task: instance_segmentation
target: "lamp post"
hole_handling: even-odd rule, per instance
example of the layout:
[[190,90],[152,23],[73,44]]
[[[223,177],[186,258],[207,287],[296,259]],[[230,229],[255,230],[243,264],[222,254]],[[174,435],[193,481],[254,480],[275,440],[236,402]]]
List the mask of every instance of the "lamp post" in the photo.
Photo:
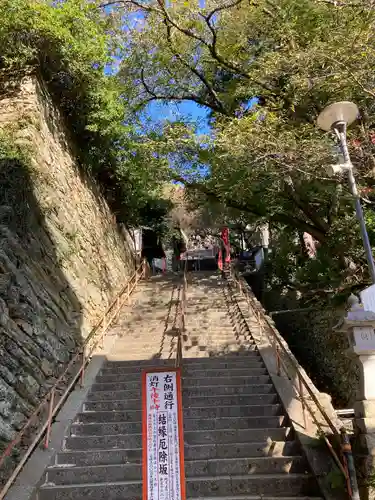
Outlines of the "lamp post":
[[346,172],[348,176],[349,186],[354,199],[356,214],[359,223],[370,274],[373,283],[375,284],[375,266],[371,247],[367,231],[360,199],[357,188],[353,171],[353,166],[351,162],[347,144],[346,133],[347,127],[357,119],[359,112],[356,104],[348,101],[340,101],[332,104],[326,107],[319,115],[317,121],[319,128],[326,131],[333,131],[337,136],[344,160],[344,163],[330,166],[332,173],[335,174]]

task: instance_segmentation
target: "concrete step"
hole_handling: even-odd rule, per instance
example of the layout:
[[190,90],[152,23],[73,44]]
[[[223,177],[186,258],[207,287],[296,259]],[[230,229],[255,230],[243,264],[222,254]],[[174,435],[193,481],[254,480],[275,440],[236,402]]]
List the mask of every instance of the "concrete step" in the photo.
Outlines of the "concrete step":
[[[272,457],[248,458],[238,459],[238,458],[207,460],[186,461],[185,466],[185,473],[187,478],[194,478],[202,476],[238,475],[257,474],[272,474],[303,473],[306,469],[306,461],[300,456],[292,457]],[[47,469],[45,480],[46,483],[52,483],[56,485],[65,485],[89,483],[113,482],[125,480],[141,480],[142,476],[142,465],[139,463],[127,464],[101,465],[86,467],[51,467]]]
[[[286,457],[295,456],[300,454],[300,444],[296,441],[283,441],[265,442],[259,443],[233,443],[229,448],[227,444],[205,444],[185,447],[185,460],[203,460],[223,458],[245,458],[250,457],[254,458],[261,457]],[[134,449],[115,449],[111,450],[77,451],[69,451],[61,452],[56,455],[56,465],[62,467],[71,466],[75,466],[79,467],[86,466],[123,464],[136,463],[140,464],[142,460],[142,448],[136,448]]]
[[[188,418],[184,420],[184,431],[201,430],[227,429],[234,428],[247,428],[251,429],[262,428],[268,428],[284,426],[287,424],[287,418],[283,416],[272,416],[265,417],[258,416],[254,417],[246,417],[242,418],[234,417],[214,419]],[[73,424],[70,431],[72,436],[97,435],[128,434],[137,434],[142,432],[142,422],[113,422],[109,423],[105,423]]]
[[[127,383],[116,383],[94,384],[88,396],[88,400],[107,400],[136,399],[140,397],[141,391],[141,384],[137,387],[139,388],[127,389]],[[266,375],[262,375],[255,377],[247,377],[248,383],[249,384],[236,387],[231,386],[232,389],[224,392],[224,394],[249,393],[262,393],[262,392],[259,388],[265,387],[269,384],[272,388],[270,376]],[[207,387],[206,390],[207,395],[212,394],[216,394],[222,392],[224,387],[226,390],[228,386],[213,385]],[[202,391],[201,387],[190,389],[184,385],[189,382],[188,380],[184,383],[183,390],[183,394],[187,396],[196,394]],[[267,394],[271,390],[266,390],[264,393]],[[234,392],[234,388],[239,390],[235,391]],[[203,392],[202,396],[206,395]]]
[[[197,431],[185,431],[184,436],[186,445],[191,445],[215,443],[226,444],[224,443],[261,442],[269,440],[276,441],[281,441],[287,439],[292,439],[291,429],[287,427],[278,427],[280,428],[250,429],[228,429]],[[125,449],[140,448],[142,445],[142,434],[115,434],[113,435],[99,435],[71,436],[66,438],[64,442],[64,451],[73,450],[95,450],[100,449],[105,450],[118,448]]]
[[[187,496],[191,498],[223,497],[227,498],[236,495],[242,495],[244,500],[248,495],[259,496],[264,500],[264,496],[275,497],[279,499],[285,497],[286,491],[290,498],[316,494],[316,485],[315,478],[305,474],[273,474],[255,475],[214,477],[209,476],[187,479],[186,484]],[[100,500],[104,499],[109,500],[140,499],[142,495],[142,481],[123,481],[121,482],[89,483],[85,484],[52,486],[47,484],[41,488],[38,495],[38,500]]]
[[[196,407],[200,408],[205,407],[209,410],[211,406],[230,406],[234,407],[238,406],[267,405],[278,404],[278,396],[276,394],[254,394],[242,396],[241,395],[221,396],[207,398],[203,397],[194,397],[184,398],[184,408],[192,408]],[[107,401],[90,400],[85,402],[83,406],[83,411],[112,411],[135,410],[141,410],[141,399],[129,399],[123,401],[121,400],[117,401],[113,400]]]

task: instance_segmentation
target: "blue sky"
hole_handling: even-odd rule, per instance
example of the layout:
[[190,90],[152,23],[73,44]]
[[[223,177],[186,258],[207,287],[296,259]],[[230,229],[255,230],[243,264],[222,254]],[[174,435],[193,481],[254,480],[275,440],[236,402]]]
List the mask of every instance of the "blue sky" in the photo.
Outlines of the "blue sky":
[[194,102],[190,101],[184,101],[182,102],[172,102],[168,103],[152,102],[147,106],[146,113],[153,123],[157,123],[164,119],[167,119],[172,121],[180,119],[183,117],[187,117],[193,122],[197,124],[197,132],[200,134],[208,134],[210,131],[208,120],[208,110],[199,106]]

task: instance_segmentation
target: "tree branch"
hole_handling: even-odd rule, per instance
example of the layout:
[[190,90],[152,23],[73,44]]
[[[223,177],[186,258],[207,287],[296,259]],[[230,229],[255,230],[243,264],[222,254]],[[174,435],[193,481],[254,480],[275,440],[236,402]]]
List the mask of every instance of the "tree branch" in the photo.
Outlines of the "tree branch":
[[310,207],[309,204],[304,201],[296,190],[291,175],[286,175],[284,179],[284,183],[289,196],[297,207],[299,208],[306,217],[308,219],[317,227],[321,229],[323,232],[327,232],[329,229],[328,224],[319,217],[316,214]]
[[[215,11],[219,11],[239,5],[243,0],[236,0],[236,1],[217,8],[206,16],[203,16],[207,25],[211,32],[212,36],[211,43],[206,41],[202,36],[198,35],[193,31],[184,27],[179,24],[170,16],[165,7],[164,0],[157,0],[165,18],[173,27],[183,34],[200,42],[208,49],[211,55],[220,65],[237,74],[249,80],[252,80],[251,74],[245,71],[240,66],[223,58],[217,51],[217,34],[215,29],[212,25],[210,21]],[[274,92],[275,90],[260,82],[253,80],[254,83],[269,91]],[[135,0],[128,0],[133,1]]]
[[[190,29],[183,26],[172,17],[165,6],[165,0],[156,0],[159,8],[141,3],[137,0],[110,0],[99,5],[103,8],[110,5],[132,5],[146,12],[153,12],[160,16],[164,22],[168,24],[184,35],[197,41],[206,47],[213,59],[223,67],[235,74],[252,81],[256,85],[266,90],[274,95],[278,93],[276,88],[271,87],[264,83],[253,79],[250,73],[244,70],[240,65],[226,59],[217,51],[217,32],[211,22],[212,17],[217,13],[240,5],[245,0],[234,0],[216,8],[206,15],[202,15],[211,33],[212,38],[209,42],[202,36]],[[221,113],[224,111],[220,109],[222,102],[220,105],[216,105],[214,109]],[[204,84],[202,78],[202,73],[198,74],[193,71]],[[190,70],[194,69],[190,66]],[[217,98],[216,103],[218,104]]]
[[225,4],[214,9],[206,16],[208,22],[210,22],[211,18],[217,13],[221,11],[235,7],[241,4],[244,0],[235,0],[235,1],[228,4]]
[[167,37],[169,42],[170,48],[172,52],[179,61],[194,74],[198,77],[199,80],[203,83],[212,99],[216,103],[215,107],[223,114],[227,114],[225,109],[216,92],[205,77],[203,73],[202,73],[192,66],[174,49],[173,45],[171,27],[166,20],[165,22],[167,33]]
[[200,105],[211,109],[221,114],[228,114],[222,109],[221,102],[219,106],[214,104],[206,101],[193,94],[180,94],[182,95],[170,94],[160,95],[156,94],[154,90],[152,90],[145,80],[144,70],[142,67],[141,72],[141,82],[146,92],[150,97],[142,102],[138,107],[138,109],[142,108],[146,104],[150,102],[159,100],[162,101],[184,101],[189,100],[195,102]]
[[99,8],[103,8],[109,6],[118,4],[123,5],[132,5],[138,7],[138,8],[148,12],[153,12],[162,13],[159,9],[139,3],[137,0],[110,0],[99,5]]

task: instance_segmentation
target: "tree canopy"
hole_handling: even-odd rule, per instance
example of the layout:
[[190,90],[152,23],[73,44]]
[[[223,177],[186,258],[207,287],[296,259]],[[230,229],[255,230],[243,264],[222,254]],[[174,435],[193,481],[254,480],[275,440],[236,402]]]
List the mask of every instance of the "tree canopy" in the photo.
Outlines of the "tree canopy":
[[[337,100],[353,100],[361,110],[360,120],[349,130],[349,146],[365,208],[365,214],[372,242],[375,233],[374,103],[375,89],[372,69],[375,62],[374,28],[375,12],[372,0],[210,0],[191,2],[180,0],[63,0],[1,0],[3,16],[0,35],[2,81],[25,68],[40,72],[63,114],[76,142],[79,159],[99,180],[118,218],[131,224],[149,223],[154,213],[160,227],[161,210],[169,211],[170,203],[162,201],[165,182],[178,181],[184,184],[192,207],[234,227],[270,223],[276,249],[272,277],[274,286],[323,291],[331,295],[367,282],[368,274],[352,202],[345,178],[328,177],[325,167],[337,162],[339,153],[332,136],[317,129],[316,116],[328,104]],[[157,126],[149,115],[150,106],[155,102],[172,103],[193,102],[207,112],[211,132],[203,136],[189,116],[173,120],[162,117]],[[317,242],[317,257],[311,260],[305,247],[303,233],[309,233]]]
[[[375,9],[372,1],[308,0],[207,0],[198,7],[198,2],[125,0],[112,3],[127,20],[127,44],[119,76],[126,88],[132,89],[129,98],[134,111],[146,110],[149,103],[155,101],[171,102],[192,101],[208,111],[212,133],[205,137],[197,135],[194,125],[187,119],[172,123],[165,121],[163,129],[147,138],[149,146],[163,158],[170,158],[170,176],[201,195],[192,196],[198,204],[209,201],[223,204],[233,219],[244,217],[248,223],[268,221],[273,228],[273,234],[287,234],[288,249],[281,262],[294,262],[295,272],[282,275],[283,286],[323,288],[333,294],[343,287],[365,282],[368,278],[358,225],[355,219],[352,199],[345,178],[328,177],[326,167],[338,161],[339,152],[331,135],[318,130],[315,119],[327,104],[339,100],[352,100],[360,107],[361,115],[356,125],[349,129],[349,145],[358,183],[364,199],[366,218],[372,240],[374,231],[373,193],[375,178],[373,151],[374,95],[373,69],[375,61],[374,27]],[[319,243],[315,260],[308,257],[302,236],[306,231]],[[295,260],[298,255],[300,269],[296,269]]]

